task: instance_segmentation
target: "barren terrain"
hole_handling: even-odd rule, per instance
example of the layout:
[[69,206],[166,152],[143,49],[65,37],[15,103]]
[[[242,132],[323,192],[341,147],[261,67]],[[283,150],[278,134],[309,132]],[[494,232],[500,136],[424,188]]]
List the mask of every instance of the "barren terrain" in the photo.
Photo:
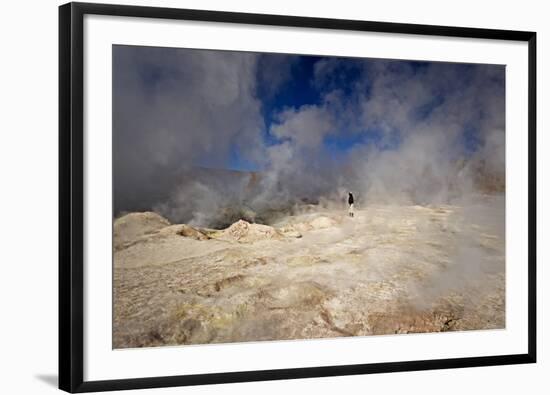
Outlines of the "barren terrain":
[[114,305],[113,342],[114,348],[292,339],[503,328],[505,323],[504,200],[503,196],[480,196],[460,206],[446,205],[415,206],[397,205],[372,205],[356,208],[355,218],[349,218],[345,209],[323,209],[316,206],[306,206],[298,213],[269,226],[239,221],[223,230],[204,229],[182,224],[172,225],[164,218],[152,212],[132,213],[116,219],[114,226]]

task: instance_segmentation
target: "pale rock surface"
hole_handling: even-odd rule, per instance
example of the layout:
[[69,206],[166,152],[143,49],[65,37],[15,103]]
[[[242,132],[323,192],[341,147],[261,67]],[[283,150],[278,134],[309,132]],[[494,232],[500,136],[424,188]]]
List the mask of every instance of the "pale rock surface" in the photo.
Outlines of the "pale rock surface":
[[248,243],[262,240],[279,239],[283,237],[279,231],[270,226],[259,224],[252,224],[243,220],[239,220],[226,229],[215,235],[215,238],[225,240],[243,242],[248,242]]
[[121,248],[126,244],[135,240],[142,236],[153,233],[171,224],[169,223],[170,222],[160,215],[153,212],[142,212],[140,213],[130,213],[118,218],[114,222],[114,241],[115,251]]
[[113,339],[115,348],[171,345],[316,338],[505,328],[504,197],[486,197],[465,206],[431,206],[375,205],[357,208],[355,218],[348,218],[346,210],[309,210],[303,214],[288,217],[270,226],[238,221],[224,230],[199,229],[186,225],[170,225],[162,217],[149,213],[130,214],[115,221],[115,238],[118,242],[114,255],[114,306]]

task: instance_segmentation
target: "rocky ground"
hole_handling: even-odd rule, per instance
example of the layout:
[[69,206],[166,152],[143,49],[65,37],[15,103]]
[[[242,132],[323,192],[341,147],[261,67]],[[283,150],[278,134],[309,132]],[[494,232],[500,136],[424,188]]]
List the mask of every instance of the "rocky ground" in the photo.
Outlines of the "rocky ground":
[[173,225],[155,213],[132,213],[117,219],[114,225],[114,300],[113,348],[311,338],[501,328],[505,327],[504,199],[500,197],[482,197],[475,202],[459,206],[434,206],[372,205],[356,210],[355,218],[348,218],[345,210],[324,210],[313,207],[270,226],[239,221],[223,230],[200,229],[185,225]]

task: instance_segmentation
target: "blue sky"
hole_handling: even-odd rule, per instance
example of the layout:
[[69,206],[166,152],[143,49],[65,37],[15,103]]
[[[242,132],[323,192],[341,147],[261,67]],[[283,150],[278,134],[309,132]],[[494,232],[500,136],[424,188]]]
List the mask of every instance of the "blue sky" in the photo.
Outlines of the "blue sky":
[[[378,64],[389,64],[388,68],[397,74],[401,72],[411,79],[418,75],[420,79],[430,67],[438,67],[444,75],[446,67],[452,71],[454,78],[446,81],[445,86],[439,87],[442,81],[428,81],[428,88],[433,88],[433,95],[416,102],[409,103],[411,108],[410,118],[420,123],[431,115],[436,109],[444,104],[447,96],[455,94],[465,86],[471,84],[479,68],[485,65],[435,63],[416,61],[392,61],[372,59],[323,57],[319,56],[300,56],[269,54],[263,54],[259,64],[266,63],[275,60],[276,64],[287,63],[286,77],[276,88],[262,76],[262,69],[257,70],[256,95],[261,104],[261,113],[265,127],[262,131],[263,143],[268,146],[279,144],[286,139],[275,136],[270,129],[279,122],[277,115],[290,108],[297,109],[307,105],[320,106],[328,90],[338,90],[340,95],[339,100],[352,109],[357,95],[362,95],[367,101],[371,96],[370,70]],[[394,130],[390,139],[385,138],[387,134],[375,125],[352,125],[342,120],[323,139],[323,150],[331,157],[336,159],[345,157],[354,147],[372,145],[381,150],[391,150],[399,147],[402,130]],[[472,119],[464,123],[462,131],[454,143],[463,147],[463,153],[468,156],[477,151],[481,144],[482,138],[473,113]],[[238,170],[259,170],[258,164],[246,159],[246,155],[241,155],[238,148],[233,146],[227,166]],[[315,67],[321,63],[335,60],[339,63],[321,83],[316,81]],[[503,67],[494,66],[496,72],[494,77],[502,89],[504,88]]]

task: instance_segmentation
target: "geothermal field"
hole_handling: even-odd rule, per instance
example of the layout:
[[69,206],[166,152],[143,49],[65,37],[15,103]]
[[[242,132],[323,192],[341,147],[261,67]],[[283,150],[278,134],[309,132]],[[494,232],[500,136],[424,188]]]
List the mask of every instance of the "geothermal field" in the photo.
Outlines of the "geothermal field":
[[[405,336],[409,334],[505,328],[506,69],[505,65],[421,60],[385,59],[351,56],[113,45],[112,60],[113,314],[113,348],[120,348],[381,335]],[[348,216],[348,204],[354,204],[355,217]]]
[[241,219],[222,229],[212,229],[173,223],[153,212],[136,212],[119,216],[114,223],[114,303],[113,348],[121,348],[184,344],[195,344],[317,338],[492,329],[505,327],[504,195],[478,195],[463,200],[460,205],[366,205],[356,207],[355,218],[348,217],[345,206],[300,205],[293,208],[292,212],[267,224],[252,223]]

